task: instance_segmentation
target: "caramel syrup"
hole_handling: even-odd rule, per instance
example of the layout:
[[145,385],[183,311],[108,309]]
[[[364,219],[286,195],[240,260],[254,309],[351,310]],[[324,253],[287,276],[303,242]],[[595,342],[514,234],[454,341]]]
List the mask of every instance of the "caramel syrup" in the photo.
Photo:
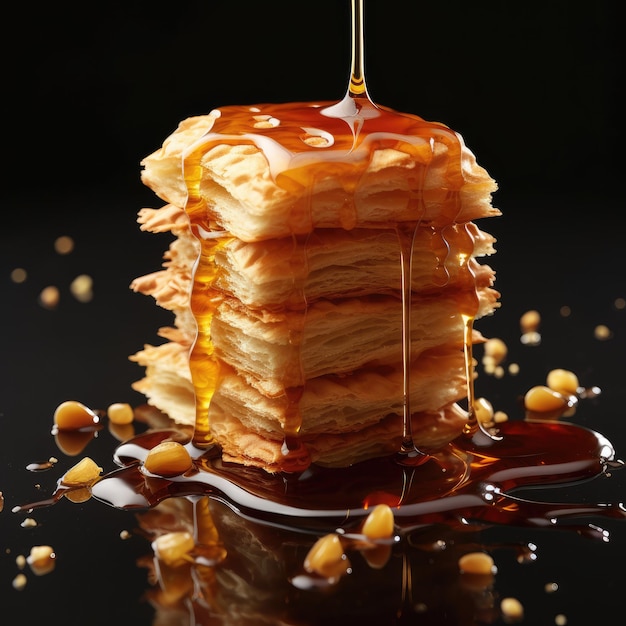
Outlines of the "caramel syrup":
[[[195,446],[207,448],[214,444],[211,435],[211,399],[220,382],[221,363],[211,339],[211,321],[226,295],[218,288],[219,272],[214,261],[216,254],[233,236],[219,225],[219,219],[203,196],[203,158],[215,148],[224,145],[254,145],[262,151],[276,185],[285,190],[306,190],[295,194],[293,203],[281,218],[280,236],[294,238],[294,293],[289,300],[289,309],[301,311],[300,326],[290,329],[290,342],[296,355],[300,356],[308,300],[301,281],[295,278],[305,273],[306,263],[306,239],[318,228],[385,228],[397,233],[402,280],[399,296],[402,303],[402,366],[404,373],[404,412],[400,461],[422,462],[426,455],[416,447],[411,430],[410,384],[411,354],[411,306],[420,306],[411,284],[414,239],[419,229],[430,228],[446,253],[433,268],[433,285],[445,290],[447,285],[448,263],[460,263],[459,273],[464,276],[458,290],[459,308],[465,321],[464,331],[458,342],[465,345],[468,395],[468,434],[473,434],[480,428],[473,415],[471,328],[478,306],[474,276],[470,266],[475,240],[464,223],[456,221],[461,205],[463,147],[460,138],[443,124],[428,122],[414,115],[402,114],[376,104],[368,97],[363,68],[362,5],[356,2],[353,7],[353,52],[349,90],[339,103],[325,102],[222,107],[210,131],[188,148],[184,157],[184,173],[188,194],[186,210],[193,231],[202,246],[195,272],[190,304],[199,328],[190,359],[191,376],[196,390]],[[404,194],[403,217],[395,215],[387,222],[364,222],[359,192],[375,151],[387,148],[402,152],[410,162],[411,176]],[[304,471],[312,462],[298,436],[303,423],[299,405],[306,382],[303,372],[295,385],[292,381],[293,371],[283,375],[285,413],[282,472]],[[344,190],[345,200],[330,224],[316,223],[309,191],[329,178],[338,180]],[[447,146],[447,160],[443,174],[445,198],[436,200],[429,196],[440,191],[424,191],[423,183],[434,154],[435,142]],[[428,215],[427,203],[437,204],[436,215]]]
[[[471,330],[477,307],[475,280],[470,263],[475,237],[469,225],[454,223],[459,207],[461,145],[457,136],[445,126],[427,122],[416,116],[397,113],[369,101],[362,70],[362,39],[357,37],[350,86],[344,100],[336,104],[325,102],[225,108],[212,130],[188,150],[183,166],[189,195],[186,210],[202,248],[195,272],[191,305],[198,324],[198,336],[189,361],[197,397],[197,415],[193,436],[169,428],[150,430],[119,446],[115,458],[120,468],[99,479],[91,488],[94,497],[116,508],[146,510],[171,497],[213,496],[246,517],[283,528],[328,532],[340,526],[348,530],[361,522],[374,505],[383,503],[393,507],[397,527],[406,534],[424,524],[464,525],[468,520],[527,526],[551,526],[581,515],[625,518],[624,504],[551,503],[517,498],[513,492],[521,487],[557,485],[596,478],[621,465],[610,442],[597,432],[560,421],[511,421],[500,424],[497,438],[483,431],[472,414],[473,400]],[[298,405],[304,383],[285,388],[288,420],[285,427],[283,472],[270,474],[262,470],[224,462],[210,435],[210,399],[220,380],[221,365],[211,341],[210,328],[213,314],[224,296],[215,286],[217,271],[214,256],[232,235],[221,230],[200,192],[203,155],[218,143],[255,144],[263,149],[274,177],[281,185],[311,187],[319,177],[330,174],[342,180],[347,198],[338,221],[348,228],[359,214],[358,187],[374,147],[400,147],[409,154],[428,155],[434,137],[447,145],[450,157],[446,177],[448,201],[443,211],[428,223],[434,245],[462,260],[461,277],[466,286],[458,302],[464,321],[463,338],[467,375],[469,415],[466,432],[440,450],[425,453],[415,447],[410,427],[410,406],[406,398],[401,456],[381,457],[339,469],[327,469],[311,464],[304,446],[299,441],[300,418]],[[410,359],[411,260],[415,235],[425,216],[421,182],[427,167],[416,159],[414,186],[406,198],[411,220],[387,225],[398,233],[401,249],[405,390],[409,385],[407,363]],[[193,469],[175,478],[146,475],[141,466],[149,451],[160,442],[171,439],[184,442],[193,460]],[[314,227],[306,193],[302,202],[291,207],[284,226],[296,242]],[[450,269],[443,252],[433,270],[433,287],[447,284]],[[60,484],[50,499],[17,507],[24,511],[54,503],[72,489]],[[313,135],[329,141],[328,149],[311,148],[307,141]],[[302,326],[292,328],[294,348],[300,345]],[[252,129],[257,120],[280,120],[260,129]],[[361,2],[356,3],[355,24],[362,24]],[[301,293],[302,282],[294,279],[294,292]],[[294,273],[302,275],[301,263]],[[300,303],[306,310],[306,296]]]

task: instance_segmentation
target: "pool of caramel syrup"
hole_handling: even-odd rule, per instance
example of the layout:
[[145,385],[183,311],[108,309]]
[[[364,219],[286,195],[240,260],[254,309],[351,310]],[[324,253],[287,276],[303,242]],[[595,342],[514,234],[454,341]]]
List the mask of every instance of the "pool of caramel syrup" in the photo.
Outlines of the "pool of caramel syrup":
[[[441,239],[443,249],[453,253],[435,260],[432,286],[445,285],[446,263],[471,258],[475,242],[473,229],[450,230],[460,209],[463,159],[462,140],[445,126],[375,105],[367,98],[346,97],[339,104],[330,102],[224,107],[211,130],[187,150],[184,166],[188,195],[186,210],[201,247],[191,295],[191,307],[198,326],[197,340],[190,354],[190,369],[196,392],[196,422],[191,434],[175,427],[151,430],[121,445],[114,456],[121,469],[105,475],[93,487],[93,496],[115,507],[131,509],[151,508],[168,497],[208,495],[230,503],[233,508],[250,518],[300,529],[330,530],[340,525],[357,525],[377,503],[393,507],[397,527],[407,530],[428,523],[452,523],[473,518],[491,523],[534,525],[583,514],[624,517],[623,505],[552,504],[515,498],[515,489],[531,486],[548,486],[592,479],[620,466],[611,443],[597,432],[558,420],[514,420],[497,425],[497,431],[487,432],[477,422],[470,409],[466,430],[441,450],[415,450],[409,433],[404,432],[403,450],[342,468],[323,468],[312,463],[298,436],[301,424],[298,405],[305,384],[284,390],[291,408],[285,429],[284,460],[276,473],[222,461],[220,448],[211,438],[210,400],[220,380],[220,361],[214,354],[210,331],[211,319],[224,294],[214,285],[218,270],[214,262],[215,251],[233,236],[216,226],[215,217],[201,194],[202,157],[216,145],[252,143],[263,149],[276,182],[311,186],[319,176],[337,175],[345,186],[347,199],[338,222],[352,225],[359,211],[354,191],[375,150],[387,147],[408,151],[431,151],[436,140],[448,147],[445,211],[426,225]],[[403,285],[399,301],[404,310],[419,304],[410,288],[410,261],[413,230],[424,227],[425,202],[421,192],[427,166],[417,167],[406,205],[412,218],[402,225],[386,224],[398,232]],[[149,450],[167,438],[185,443],[193,460],[193,470],[174,478],[145,475],[141,465]],[[473,272],[465,261],[459,308],[467,322],[458,343],[464,344],[468,407],[473,407],[474,392],[471,330],[478,303]],[[286,226],[293,236],[303,235],[313,226],[307,206],[295,206]],[[324,138],[328,152],[306,142],[311,136]],[[301,307],[306,310],[306,293],[294,279],[294,293],[302,293]],[[411,349],[403,352],[405,375]],[[49,502],[59,498],[67,488],[61,486]],[[403,315],[404,325],[410,324],[410,315]],[[410,328],[404,327],[404,337],[410,337]]]

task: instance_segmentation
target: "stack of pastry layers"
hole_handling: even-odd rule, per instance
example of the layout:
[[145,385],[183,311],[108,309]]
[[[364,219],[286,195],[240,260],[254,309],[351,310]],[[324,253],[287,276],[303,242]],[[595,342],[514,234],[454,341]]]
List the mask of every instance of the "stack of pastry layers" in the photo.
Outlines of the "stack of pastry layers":
[[[219,269],[214,287],[222,294],[210,328],[211,340],[222,370],[209,410],[211,434],[220,445],[225,459],[274,471],[280,470],[289,406],[286,390],[304,384],[298,407],[300,425],[298,435],[316,464],[339,466],[398,450],[402,434],[403,394],[401,271],[398,233],[389,225],[410,219],[404,197],[413,164],[401,150],[374,150],[365,176],[361,178],[359,209],[349,224],[345,224],[345,189],[330,179],[307,193],[307,225],[294,225],[292,191],[276,183],[262,150],[248,141],[240,145],[212,144],[202,158],[201,192],[219,226],[230,238],[214,259]],[[446,145],[433,142],[423,181],[424,213],[415,234],[412,270],[410,397],[414,442],[427,451],[444,444],[459,434],[468,416],[456,403],[467,395],[463,346],[463,304],[476,299],[475,319],[492,313],[499,303],[492,268],[477,258],[494,253],[494,238],[476,227],[475,220],[500,214],[490,203],[496,185],[459,138],[462,152],[458,173],[462,179],[455,194],[447,194],[443,172],[449,165]],[[174,313],[174,326],[160,329],[160,345],[147,345],[131,358],[145,368],[145,377],[134,385],[152,404],[183,425],[195,423],[194,390],[189,368],[189,356],[197,328],[189,308],[193,269],[202,245],[192,232],[185,208],[187,194],[182,167],[184,151],[210,131],[216,118],[213,114],[186,119],[155,153],[144,159],[142,179],[166,204],[160,208],[140,210],[139,220],[142,230],[174,234],[161,270],[134,280],[132,289],[155,298],[157,304]],[[474,243],[469,262],[459,257],[467,251],[468,236]]]

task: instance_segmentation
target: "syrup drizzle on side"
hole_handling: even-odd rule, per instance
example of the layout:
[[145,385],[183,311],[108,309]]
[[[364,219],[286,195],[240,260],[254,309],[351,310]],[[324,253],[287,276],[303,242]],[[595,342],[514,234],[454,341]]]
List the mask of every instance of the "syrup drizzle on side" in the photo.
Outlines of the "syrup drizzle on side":
[[[476,442],[491,445],[493,438],[475,418],[473,404],[472,325],[479,306],[475,280],[470,263],[476,242],[466,223],[456,219],[461,209],[463,155],[462,140],[446,126],[376,105],[368,96],[364,64],[363,1],[352,2],[352,54],[349,87],[341,102],[298,103],[252,107],[234,106],[222,108],[210,131],[187,149],[184,160],[184,171],[188,194],[186,210],[194,233],[200,242],[202,250],[195,269],[191,305],[198,327],[197,339],[191,351],[190,368],[196,394],[196,418],[193,441],[197,448],[210,448],[214,443],[211,433],[211,399],[220,384],[221,360],[216,356],[210,333],[211,323],[225,296],[216,285],[219,275],[214,261],[216,253],[231,239],[231,234],[221,228],[202,194],[203,157],[219,145],[256,145],[269,163],[270,171],[277,184],[284,189],[311,189],[328,177],[339,180],[345,191],[346,200],[336,216],[337,227],[349,230],[355,226],[388,229],[397,234],[402,281],[400,292],[402,303],[402,367],[404,375],[402,441],[397,459],[401,463],[420,464],[430,456],[420,449],[413,437],[411,400],[412,337],[411,308],[420,306],[419,297],[412,289],[412,268],[415,238],[418,231],[429,227],[448,253],[433,268],[433,289],[446,289],[449,263],[459,263],[460,285],[459,307],[463,320],[459,341],[465,346],[468,422],[465,430]],[[413,172],[406,194],[403,222],[390,210],[389,222],[363,223],[358,190],[371,162],[374,151],[387,148],[406,154]],[[285,402],[281,472],[303,472],[312,462],[299,434],[303,425],[301,401],[307,382],[302,370],[300,380],[283,384]],[[311,210],[309,193],[304,193],[281,220],[281,236],[294,238],[294,263],[306,264],[306,237],[318,227]],[[423,184],[432,160],[435,143],[444,144],[447,155],[444,175],[446,201],[429,200],[438,206],[436,215],[429,214]],[[306,310],[308,303],[301,281],[294,280],[294,294],[289,305]],[[290,328],[290,342],[297,355],[303,343],[304,313],[299,328]]]
[[[403,535],[425,524],[465,525],[469,519],[494,524],[553,526],[584,515],[625,518],[624,504],[551,503],[519,499],[512,492],[521,487],[562,484],[599,477],[622,464],[616,460],[612,444],[599,433],[557,420],[544,422],[516,421],[501,424],[498,439],[483,431],[473,415],[471,329],[477,306],[473,272],[469,263],[475,239],[467,225],[455,224],[455,236],[448,232],[459,208],[453,201],[450,214],[431,224],[433,238],[440,241],[444,250],[456,246],[457,256],[466,260],[461,270],[463,281],[471,287],[459,303],[462,313],[470,416],[465,433],[440,450],[427,453],[433,463],[398,463],[397,457],[382,457],[340,469],[326,469],[312,465],[297,435],[300,428],[298,404],[303,385],[289,388],[285,396],[289,406],[285,437],[284,473],[272,474],[253,468],[225,463],[212,440],[209,417],[212,394],[219,382],[221,364],[214,354],[209,332],[213,315],[223,296],[213,286],[216,279],[215,255],[232,235],[217,228],[199,190],[202,155],[217,143],[251,142],[263,148],[275,177],[284,184],[308,185],[330,165],[336,175],[345,171],[345,154],[351,154],[347,191],[356,187],[373,144],[398,141],[410,151],[429,151],[434,136],[447,145],[453,169],[462,161],[459,138],[446,127],[376,106],[369,100],[362,71],[362,33],[355,46],[350,88],[342,103],[268,105],[254,115],[281,121],[267,135],[247,131],[251,113],[249,107],[228,107],[228,115],[218,119],[212,131],[188,150],[184,170],[189,194],[187,209],[194,232],[203,245],[196,266],[191,306],[198,325],[198,337],[189,361],[197,394],[197,416],[193,437],[185,438],[178,429],[153,429],[119,446],[115,456],[120,468],[100,478],[91,488],[94,498],[123,509],[150,509],[167,498],[209,496],[221,500],[241,515],[277,527],[315,533],[355,528],[377,503],[394,508],[395,524]],[[163,440],[183,441],[193,460],[192,468],[178,477],[147,476],[141,466],[149,451]],[[410,336],[411,264],[414,236],[424,210],[422,197],[409,197],[415,217],[409,229],[397,234],[408,243],[401,246],[405,301],[404,334]],[[294,206],[287,217],[287,234],[296,238],[309,232],[311,216],[306,206]],[[293,128],[320,129],[319,136],[331,138],[330,150],[321,153],[301,139]],[[426,455],[415,447],[410,428],[410,406],[406,398],[402,453],[419,459]],[[52,504],[74,489],[60,484],[50,499],[17,507],[21,512]],[[433,285],[446,285],[449,271],[444,254],[433,270]],[[350,225],[359,206],[348,204],[339,221]],[[362,25],[362,2],[353,4],[354,23]],[[403,341],[405,361],[410,360],[410,341]],[[294,328],[294,341],[297,346],[299,328]],[[407,369],[404,388],[409,386]]]

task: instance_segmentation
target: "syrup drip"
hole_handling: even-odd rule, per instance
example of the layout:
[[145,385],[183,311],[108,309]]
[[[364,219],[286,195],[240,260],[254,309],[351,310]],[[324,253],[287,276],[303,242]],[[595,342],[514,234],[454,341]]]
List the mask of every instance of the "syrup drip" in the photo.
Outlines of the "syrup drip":
[[[198,326],[197,339],[191,351],[190,368],[196,395],[195,447],[211,448],[212,396],[219,386],[222,363],[212,343],[210,329],[213,317],[226,296],[219,289],[219,271],[214,263],[216,252],[230,240],[231,234],[220,227],[218,218],[202,196],[203,156],[219,145],[256,145],[267,159],[274,182],[286,190],[313,189],[329,178],[339,180],[345,191],[345,200],[335,217],[336,224],[314,224],[311,191],[298,195],[284,216],[276,219],[281,224],[277,236],[293,238],[293,292],[285,308],[302,312],[301,321],[289,329],[289,344],[299,362],[305,331],[304,321],[309,304],[302,276],[306,273],[308,237],[314,236],[316,228],[341,228],[349,230],[356,226],[390,230],[398,235],[401,274],[402,330],[401,336],[403,384],[402,442],[397,456],[398,462],[417,464],[429,459],[413,439],[410,399],[411,381],[411,308],[419,305],[418,295],[412,291],[412,261],[417,233],[429,228],[445,252],[433,273],[433,288],[446,289],[450,273],[449,263],[460,263],[459,310],[463,313],[464,325],[460,339],[465,345],[468,415],[467,434],[489,445],[493,438],[474,417],[473,402],[472,324],[478,307],[475,278],[470,267],[475,240],[466,224],[456,221],[459,211],[463,146],[458,136],[442,124],[427,122],[417,116],[399,113],[376,104],[369,97],[365,77],[363,11],[362,0],[352,3],[352,48],[349,87],[342,101],[335,103],[326,102],[224,107],[218,112],[211,130],[189,147],[184,156],[184,171],[188,194],[186,212],[202,250],[195,269],[191,305]],[[405,153],[411,161],[412,173],[402,218],[395,208],[389,211],[389,222],[364,223],[358,191],[376,150],[387,148]],[[285,472],[303,471],[311,462],[300,436],[303,420],[300,404],[307,382],[300,363],[298,385],[291,381],[293,371],[283,373],[283,456],[280,469]],[[434,154],[435,141],[446,146],[445,201],[429,197],[423,183]],[[434,202],[438,207],[435,215],[428,214],[427,203]]]

